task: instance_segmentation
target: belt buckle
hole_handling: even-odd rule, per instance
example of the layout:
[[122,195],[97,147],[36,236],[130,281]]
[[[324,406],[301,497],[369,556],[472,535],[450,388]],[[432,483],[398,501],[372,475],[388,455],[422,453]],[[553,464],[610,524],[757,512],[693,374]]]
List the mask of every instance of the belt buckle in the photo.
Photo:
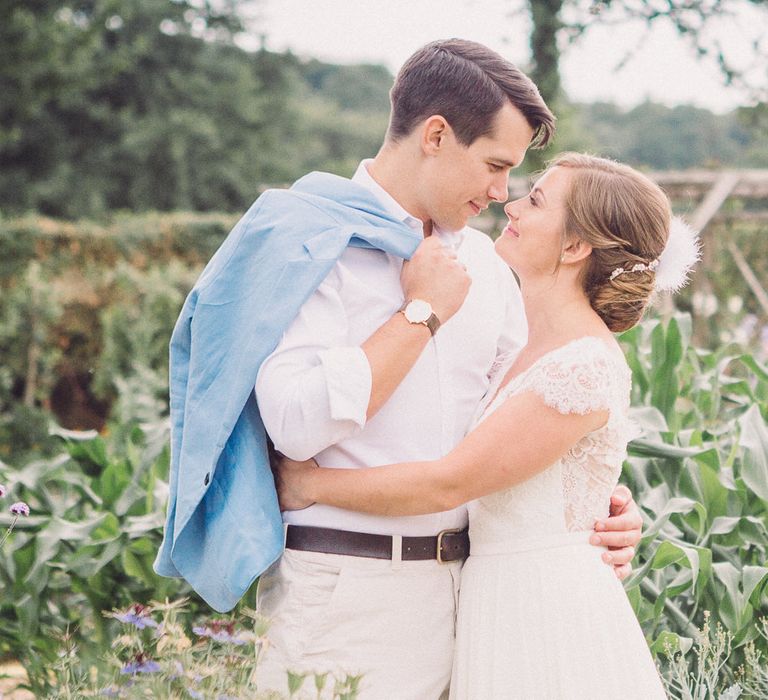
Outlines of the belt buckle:
[[447,534],[454,534],[462,532],[462,528],[455,528],[453,529],[447,529],[440,531],[437,535],[436,555],[436,559],[439,564],[446,564],[454,560],[447,561],[443,560],[442,555],[442,543],[443,537]]

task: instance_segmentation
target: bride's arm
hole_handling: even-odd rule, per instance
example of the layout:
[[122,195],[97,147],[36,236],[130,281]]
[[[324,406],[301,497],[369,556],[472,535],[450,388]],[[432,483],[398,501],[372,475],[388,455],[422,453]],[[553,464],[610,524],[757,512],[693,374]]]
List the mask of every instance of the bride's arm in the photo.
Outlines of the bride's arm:
[[585,414],[563,414],[545,404],[537,394],[530,392],[510,397],[445,457],[437,460],[401,463],[374,468],[358,469],[318,468],[287,461],[278,471],[278,487],[282,509],[302,508],[315,502],[361,512],[386,515],[407,515],[440,512],[528,479],[552,464],[588,433],[601,427],[608,419],[608,410],[598,410]]

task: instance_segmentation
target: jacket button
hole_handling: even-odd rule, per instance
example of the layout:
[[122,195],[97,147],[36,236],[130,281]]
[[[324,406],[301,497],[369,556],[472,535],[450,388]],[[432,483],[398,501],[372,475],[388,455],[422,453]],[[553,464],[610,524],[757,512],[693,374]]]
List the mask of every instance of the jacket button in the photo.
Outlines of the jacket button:
[[205,477],[204,478],[204,485],[208,485],[210,481],[210,473],[206,473]]

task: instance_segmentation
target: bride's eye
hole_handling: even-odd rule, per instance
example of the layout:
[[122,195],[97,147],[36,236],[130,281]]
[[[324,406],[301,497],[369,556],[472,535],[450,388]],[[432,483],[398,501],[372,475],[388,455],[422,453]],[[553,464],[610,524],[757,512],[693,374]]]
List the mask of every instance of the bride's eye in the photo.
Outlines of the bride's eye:
[[529,195],[529,200],[531,204],[535,207],[537,206],[537,203],[533,194]]

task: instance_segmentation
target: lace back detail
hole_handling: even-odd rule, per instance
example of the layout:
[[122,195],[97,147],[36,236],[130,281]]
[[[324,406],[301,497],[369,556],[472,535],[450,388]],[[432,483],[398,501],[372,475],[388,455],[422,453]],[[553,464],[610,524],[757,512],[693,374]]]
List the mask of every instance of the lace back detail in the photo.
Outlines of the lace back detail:
[[542,525],[547,532],[590,530],[596,518],[607,517],[610,496],[619,478],[628,440],[632,430],[628,415],[632,374],[620,353],[598,338],[587,337],[576,340],[543,356],[527,370],[510,381],[486,409],[485,417],[509,396],[531,391],[540,396],[545,404],[564,414],[583,414],[599,410],[608,410],[608,421],[603,427],[585,436],[560,460],[542,473],[525,482],[503,492],[481,499],[472,513],[473,531],[484,538],[497,531],[500,536],[503,522],[506,532],[534,530],[541,534]]

